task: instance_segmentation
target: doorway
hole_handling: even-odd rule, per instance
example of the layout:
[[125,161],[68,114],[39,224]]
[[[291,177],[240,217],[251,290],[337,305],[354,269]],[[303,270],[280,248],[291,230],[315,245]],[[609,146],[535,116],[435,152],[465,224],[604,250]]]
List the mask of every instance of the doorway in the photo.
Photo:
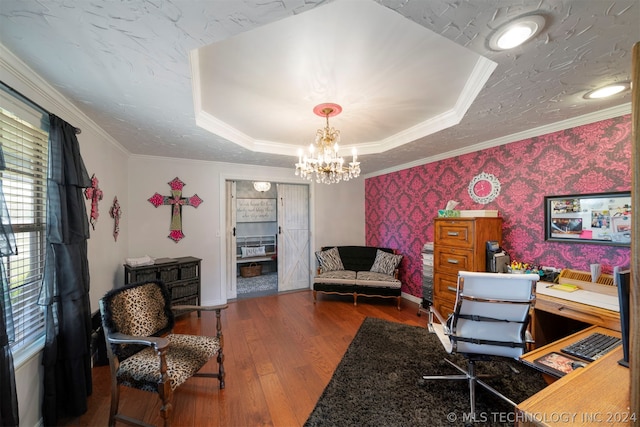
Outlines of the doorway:
[[227,194],[227,256],[228,276],[230,280],[229,297],[238,299],[251,298],[275,294],[279,292],[308,288],[310,272],[309,267],[309,186],[305,185],[236,180],[226,182]]

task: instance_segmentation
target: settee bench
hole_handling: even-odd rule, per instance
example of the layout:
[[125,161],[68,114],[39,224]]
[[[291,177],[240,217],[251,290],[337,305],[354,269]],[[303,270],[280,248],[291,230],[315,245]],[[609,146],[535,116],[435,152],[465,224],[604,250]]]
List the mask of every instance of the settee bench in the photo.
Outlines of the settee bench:
[[352,295],[356,306],[358,296],[389,298],[396,298],[398,310],[401,303],[401,282],[398,278],[399,266],[402,256],[395,253],[394,249],[369,246],[338,246],[336,247],[323,247],[321,251],[315,252],[318,263],[317,275],[313,279],[313,293],[314,303],[316,303],[318,293],[345,295]]

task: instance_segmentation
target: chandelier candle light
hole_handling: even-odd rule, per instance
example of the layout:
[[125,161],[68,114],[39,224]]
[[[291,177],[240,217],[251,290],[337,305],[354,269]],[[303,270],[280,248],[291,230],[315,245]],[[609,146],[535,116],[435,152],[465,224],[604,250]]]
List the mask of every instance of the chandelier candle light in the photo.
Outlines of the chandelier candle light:
[[324,103],[314,107],[313,112],[318,115],[326,118],[326,125],[324,129],[318,129],[316,134],[315,143],[310,145],[308,155],[303,155],[302,148],[298,152],[298,163],[296,163],[296,175],[311,181],[314,175],[316,183],[323,183],[327,184],[336,183],[358,177],[360,173],[360,164],[357,160],[357,152],[354,147],[352,151],[353,158],[351,162],[345,167],[343,158],[338,155],[340,136],[340,131],[334,128],[329,126],[329,118],[339,114],[342,110],[342,106],[332,103]]

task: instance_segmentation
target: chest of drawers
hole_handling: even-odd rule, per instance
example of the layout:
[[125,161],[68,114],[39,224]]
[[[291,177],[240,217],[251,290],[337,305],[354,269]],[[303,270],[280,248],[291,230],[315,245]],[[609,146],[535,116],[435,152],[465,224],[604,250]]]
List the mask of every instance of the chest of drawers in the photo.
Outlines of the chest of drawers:
[[435,308],[444,316],[448,316],[453,310],[456,294],[458,271],[486,271],[486,241],[493,240],[498,241],[501,245],[502,235],[502,217],[484,217],[466,218],[436,218],[434,222],[434,264],[433,303]]

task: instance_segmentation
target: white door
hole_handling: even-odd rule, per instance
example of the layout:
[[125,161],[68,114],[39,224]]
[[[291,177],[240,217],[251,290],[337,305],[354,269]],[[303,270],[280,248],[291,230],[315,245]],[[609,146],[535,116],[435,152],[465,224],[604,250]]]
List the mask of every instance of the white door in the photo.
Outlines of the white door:
[[226,181],[225,185],[226,193],[226,240],[226,249],[227,259],[225,264],[227,267],[226,272],[227,282],[226,295],[227,299],[232,299],[237,297],[237,289],[236,238],[236,181]]
[[278,291],[285,291],[297,289],[308,289],[310,285],[309,280],[310,275],[309,258],[309,185],[278,184]]

